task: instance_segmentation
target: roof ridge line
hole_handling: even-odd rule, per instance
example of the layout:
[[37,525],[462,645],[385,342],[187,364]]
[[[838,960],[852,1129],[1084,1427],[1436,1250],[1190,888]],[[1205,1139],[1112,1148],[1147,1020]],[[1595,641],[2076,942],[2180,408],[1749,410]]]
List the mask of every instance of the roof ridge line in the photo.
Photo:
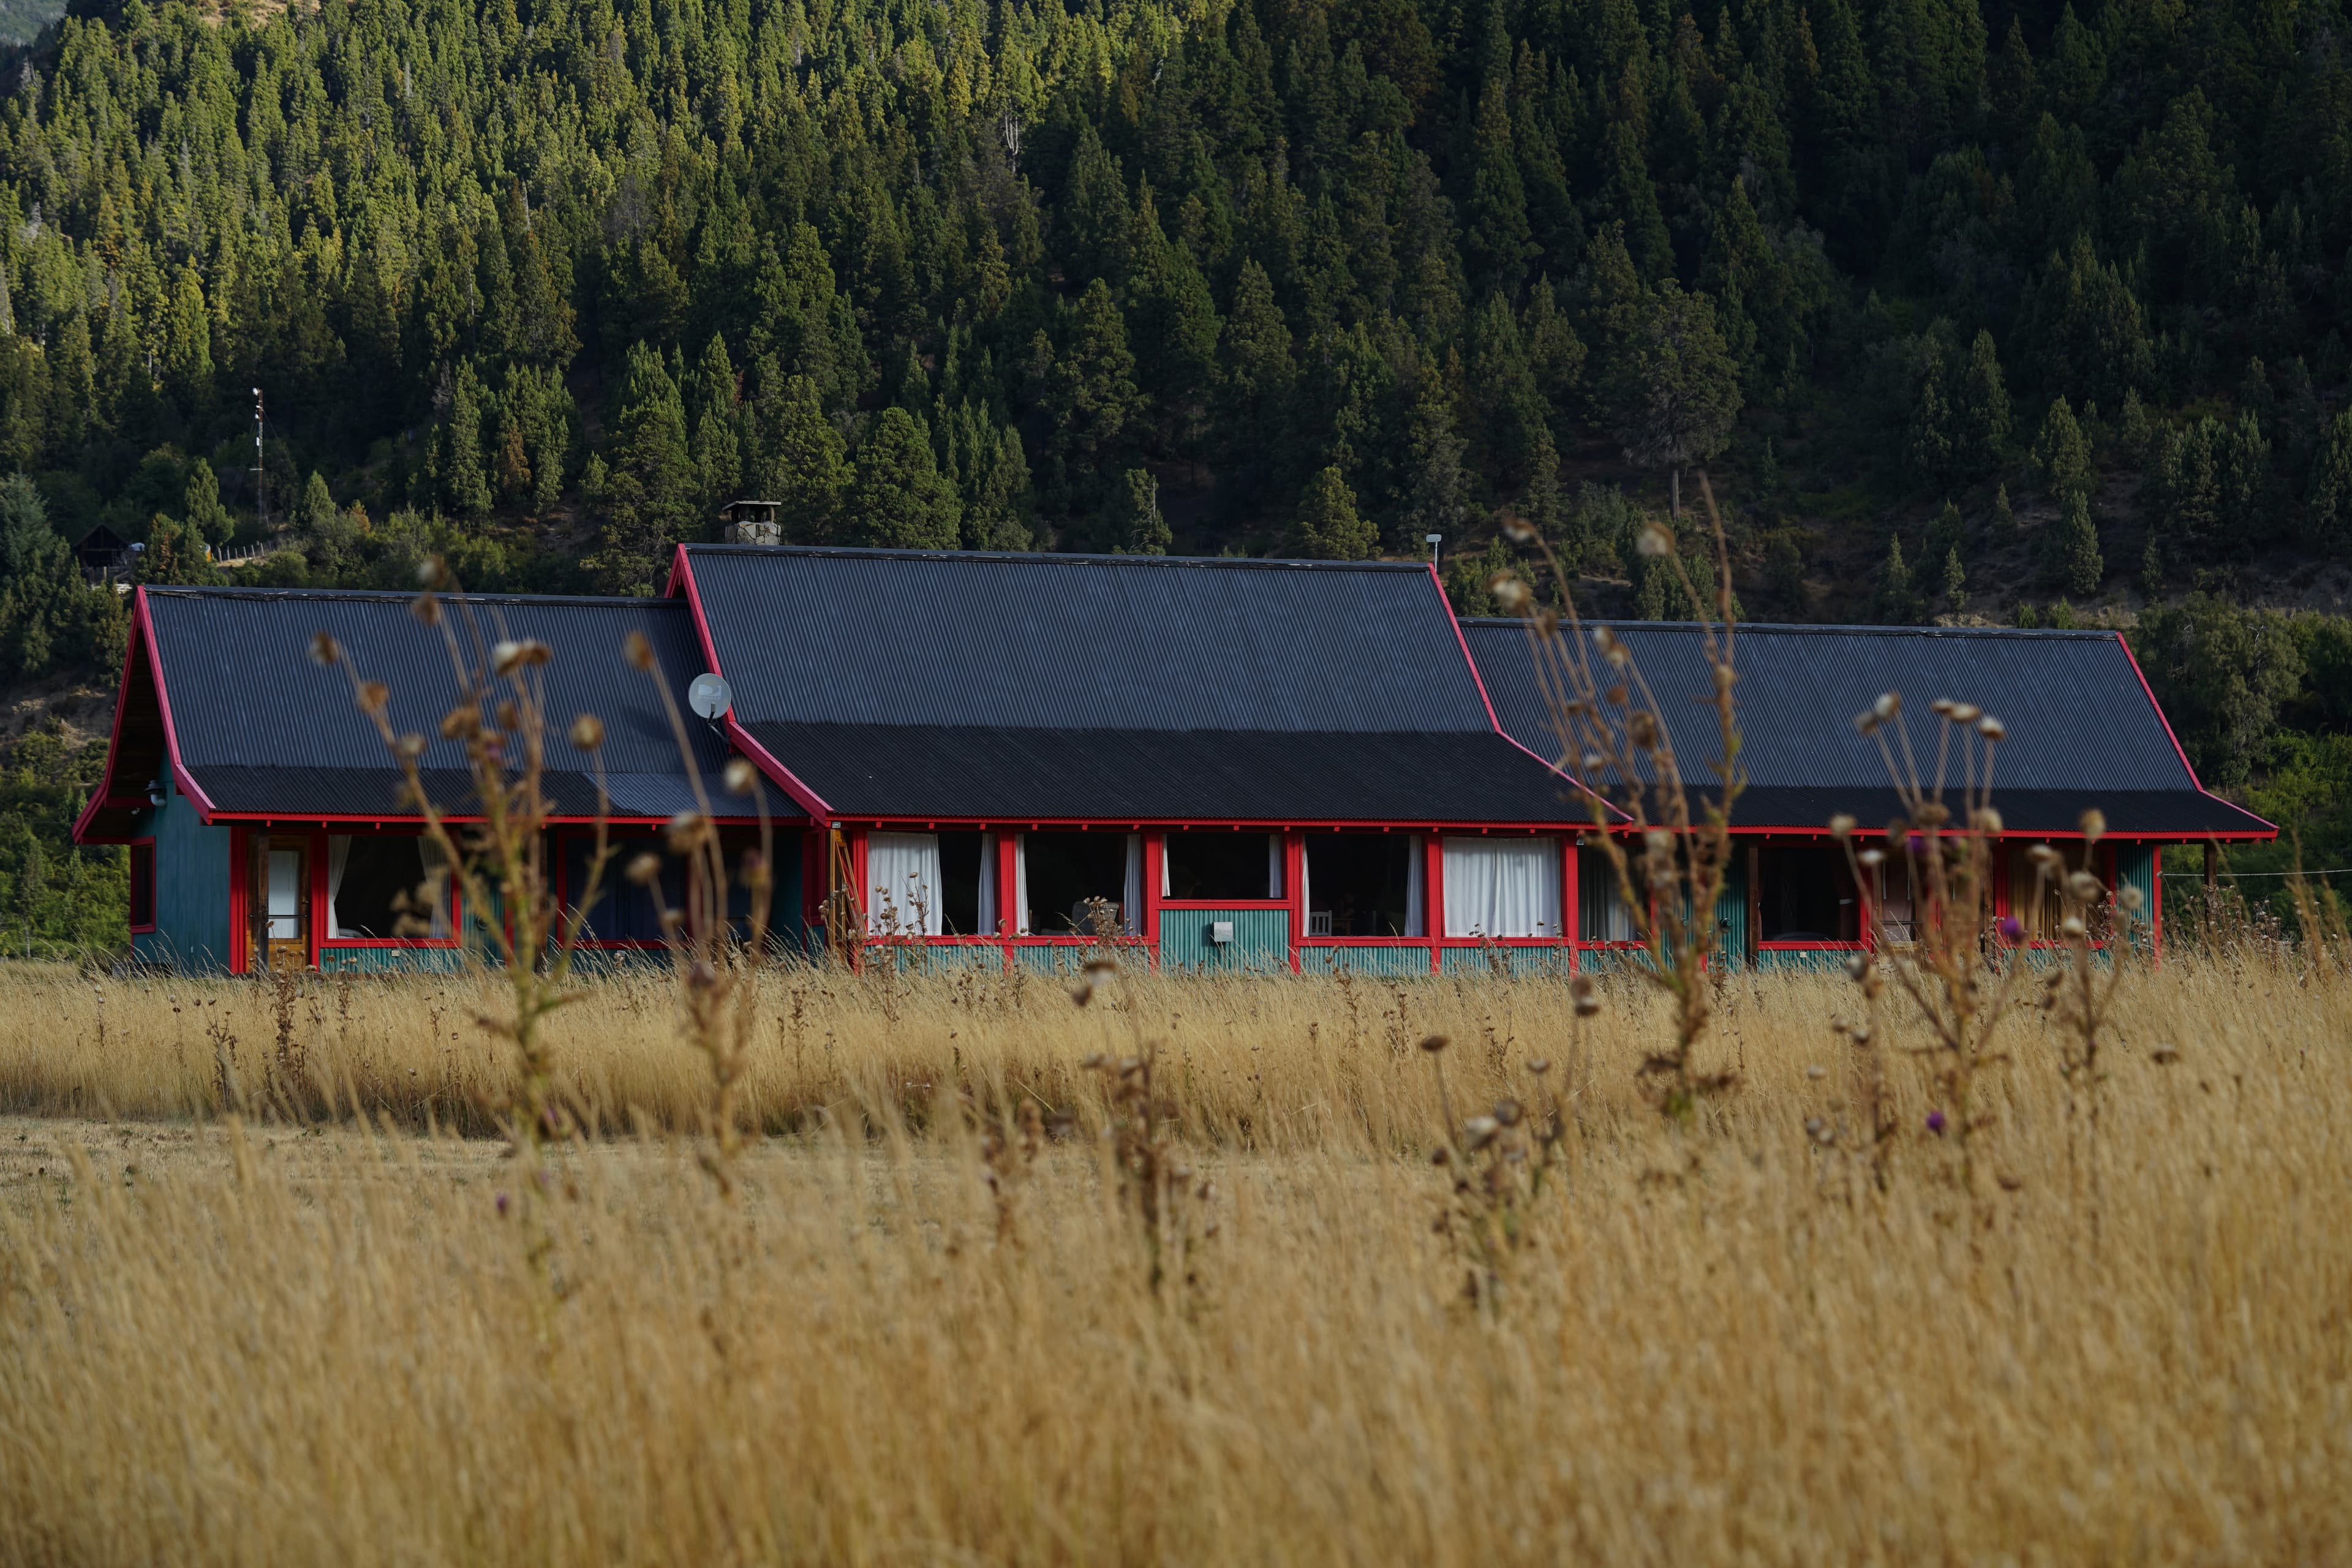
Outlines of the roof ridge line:
[[[1901,637],[2010,638],[2053,640],[2110,640],[2121,635],[2121,627],[2038,628],[1988,626],[1896,626],[1832,623],[1742,622],[1735,623],[1736,633],[1769,632],[1778,634]],[[1691,621],[1652,621],[1609,617],[1583,617],[1580,625],[1618,629],[1697,632],[1706,629],[1708,623]],[[1461,623],[1467,628],[1480,628],[1524,626],[1523,616],[1464,616]]]
[[1278,557],[1206,557],[1089,552],[961,551],[795,544],[770,545],[693,542],[680,546],[690,554],[769,557],[924,560],[941,562],[981,562],[1043,565],[1112,564],[1159,568],[1300,569],[1325,571],[1426,572],[1427,562],[1379,559],[1346,561]]

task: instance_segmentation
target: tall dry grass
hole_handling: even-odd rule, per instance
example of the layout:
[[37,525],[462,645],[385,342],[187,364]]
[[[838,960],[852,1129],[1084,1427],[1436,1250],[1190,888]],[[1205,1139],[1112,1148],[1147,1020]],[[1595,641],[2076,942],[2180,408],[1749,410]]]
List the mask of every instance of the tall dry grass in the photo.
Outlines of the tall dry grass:
[[[366,1129],[352,1107],[450,1126],[499,1079],[461,981],[295,993],[289,1066],[276,1058],[278,999],[259,988],[19,978],[0,1012],[0,1094],[22,1112],[0,1132],[0,1554],[12,1560],[352,1561],[2333,1561],[2352,1552],[2352,1241],[2345,1232],[2352,988],[2280,963],[2181,963],[2126,977],[2095,1142],[2053,1033],[2027,1019],[1977,1088],[1994,1197],[1981,1207],[1958,1184],[1918,1040],[1884,1039],[1896,1131],[1882,1184],[1853,1137],[1854,1051],[1828,1024],[1854,1000],[1843,982],[1786,978],[1729,986],[1710,1048],[1741,1082],[1684,1122],[1660,1119],[1633,1079],[1662,1024],[1651,994],[1613,991],[1580,1041],[1564,986],[1119,981],[1082,1010],[1056,986],[777,976],[742,1100],[761,1126],[729,1201],[684,1153],[709,1074],[677,1033],[666,985],[618,981],[562,1015],[555,1059],[603,1136],[551,1153],[551,1257],[527,1258],[498,1144]],[[1469,1293],[1435,1142],[1434,1030],[1457,1111],[1573,1077],[1563,1183],[1528,1205],[1496,1289]],[[1179,1108],[1188,1249],[1156,1288],[1142,1225],[1100,1135],[1117,1111],[1085,1058],[1160,1041],[1157,1089]],[[237,1088],[222,1089],[207,1032],[237,1037]]]

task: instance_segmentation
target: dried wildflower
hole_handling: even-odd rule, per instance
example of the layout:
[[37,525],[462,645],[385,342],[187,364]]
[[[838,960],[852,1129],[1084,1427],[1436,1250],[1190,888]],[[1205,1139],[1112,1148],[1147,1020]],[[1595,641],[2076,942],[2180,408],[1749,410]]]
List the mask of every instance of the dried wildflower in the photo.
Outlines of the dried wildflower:
[[1981,715],[1981,710],[1974,704],[1964,702],[1957,702],[1952,704],[1947,717],[1954,722],[1963,726],[1974,725]]
[[627,662],[634,668],[641,671],[650,671],[654,666],[654,653],[650,642],[641,631],[631,631],[624,638],[623,650]]
[[362,711],[372,715],[382,713],[389,702],[389,689],[382,681],[368,681],[362,683],[354,693],[357,704]]
[[410,612],[415,618],[428,628],[437,626],[443,617],[439,599],[429,592],[418,595],[410,605]]
[[1842,840],[1851,836],[1856,826],[1856,819],[1849,814],[1840,813],[1831,817],[1828,826],[1832,837]]
[[1423,1038],[1420,1043],[1420,1047],[1423,1051],[1433,1054],[1444,1051],[1450,1042],[1445,1035],[1433,1034]]
[[1943,1112],[1939,1110],[1931,1110],[1925,1120],[1927,1131],[1940,1136],[1946,1131],[1947,1121]]
[[570,731],[570,742],[577,750],[593,752],[601,748],[604,739],[604,728],[600,719],[593,713],[583,713],[575,718]]
[[709,821],[698,811],[686,811],[678,814],[671,819],[665,831],[672,852],[682,855],[690,852],[701,840],[709,827]]
[[1528,1062],[1528,1070],[1535,1076],[1541,1077],[1549,1071],[1551,1064],[1548,1058],[1536,1058]]
[[1851,978],[1858,983],[1870,974],[1873,966],[1871,959],[1867,953],[1857,952],[1851,955],[1846,962],[1847,970]]
[[1523,1109],[1516,1100],[1506,1098],[1496,1103],[1493,1113],[1495,1121],[1503,1127],[1507,1128],[1517,1125],[1523,1117]]
[[1899,715],[1901,709],[1901,699],[1899,693],[1890,690],[1881,695],[1873,705],[1873,712],[1881,723],[1891,722]]
[[2000,917],[1995,923],[1997,931],[2004,940],[2013,942],[2021,939],[2023,932],[2022,922],[2014,915]]
[[1558,635],[1559,617],[1557,610],[1548,605],[1538,609],[1531,617],[1534,628],[1539,637],[1549,639]]
[[1826,1069],[1818,1064],[1809,1064],[1806,1069],[1806,1074],[1809,1079],[1816,1081],[1823,1079],[1826,1076]]
[[1590,976],[1579,974],[1570,982],[1575,1016],[1580,1018],[1594,1016],[1601,1009],[1601,1003],[1596,985]]
[[1855,715],[1853,722],[1857,732],[1866,737],[1875,734],[1881,721],[1874,711],[1866,710]]
[[521,666],[523,647],[519,640],[506,639],[494,644],[490,654],[491,665],[495,673],[501,677],[510,676]]
[[1949,699],[1938,698],[1930,702],[1930,710],[1939,716],[1948,719],[1952,716],[1955,705]]
[[2105,834],[2107,826],[2103,812],[2095,808],[2084,811],[2079,820],[2079,825],[2087,843],[2095,843],[2097,839]]
[[341,651],[335,639],[323,629],[314,633],[310,645],[310,657],[313,662],[323,668],[331,668],[340,662]]
[[1972,814],[1972,824],[1978,831],[1989,836],[1999,836],[2003,830],[2003,820],[1999,811],[1989,805],[1979,808]]
[[1637,537],[1636,543],[1637,553],[1646,558],[1659,558],[1671,554],[1674,549],[1673,535],[1661,524],[1653,520],[1643,527]]
[[1861,866],[1867,869],[1874,869],[1883,865],[1886,858],[1884,850],[1874,847],[1861,851],[1856,858]]
[[2070,895],[2081,903],[2095,903],[2105,890],[2097,879],[2087,871],[2076,870],[2067,877],[2067,889]]
[[1476,1153],[1491,1143],[1500,1131],[1500,1125],[1496,1118],[1483,1115],[1470,1118],[1464,1124],[1464,1145],[1466,1152]]
[[440,732],[444,739],[460,740],[475,732],[479,727],[478,712],[470,707],[460,706],[445,714],[440,725]]
[[1501,531],[1514,542],[1524,544],[1532,543],[1538,537],[1537,530],[1526,520],[1515,514],[1505,513],[1501,520]]
[[1978,721],[1976,727],[1979,734],[1988,741],[1997,742],[2005,738],[2005,725],[1994,716],[1987,715]]
[[724,771],[723,777],[725,784],[730,793],[740,795],[751,795],[758,784],[758,772],[748,760],[739,756],[730,760]]
[[445,557],[434,553],[419,563],[416,572],[416,580],[421,587],[436,590],[446,589],[449,585],[451,578]]
[[2087,935],[2087,928],[2084,921],[2077,915],[2068,915],[2062,922],[2060,928],[2062,936],[2070,941],[2081,940]]
[[1628,738],[1634,746],[1645,751],[1655,749],[1659,742],[1659,734],[1654,716],[1645,711],[1637,711],[1629,717],[1627,724]]
[[2146,901],[2145,896],[2137,886],[2126,885],[2116,893],[2116,903],[2127,912],[2136,913],[2141,910]]
[[402,758],[412,762],[423,756],[426,749],[426,742],[423,736],[413,732],[405,732],[397,738],[394,747],[396,753]]
[[2150,1050],[2150,1060],[2160,1066],[2171,1066],[2179,1060],[2179,1054],[2177,1047],[2168,1043],[2160,1043]]
[[644,852],[634,858],[625,868],[625,875],[628,880],[639,886],[648,886],[659,878],[661,868],[660,858],[650,852]]
[[1673,835],[1665,828],[1653,827],[1643,834],[1644,844],[1650,851],[1655,854],[1670,853],[1674,843]]
[[2059,853],[2048,844],[2035,844],[2027,850],[2028,857],[2037,867],[2049,868],[2060,860]]
[[1517,614],[1528,601],[1528,593],[1525,584],[1513,573],[1498,573],[1490,579],[1488,586],[1499,608],[1506,614]]

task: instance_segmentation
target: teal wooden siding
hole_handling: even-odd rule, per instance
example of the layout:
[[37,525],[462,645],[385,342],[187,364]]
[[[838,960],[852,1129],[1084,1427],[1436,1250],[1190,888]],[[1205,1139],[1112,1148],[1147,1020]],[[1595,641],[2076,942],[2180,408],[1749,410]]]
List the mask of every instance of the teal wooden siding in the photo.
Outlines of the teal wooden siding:
[[[1268,973],[1289,968],[1289,910],[1259,909],[1225,910],[1163,910],[1160,916],[1160,965],[1166,970]],[[1210,942],[1212,924],[1222,920],[1233,922],[1233,941],[1223,945]]]
[[1302,973],[1326,974],[1339,972],[1391,977],[1417,976],[1427,977],[1432,973],[1432,954],[1429,946],[1321,947],[1309,945],[1300,949],[1300,966]]
[[1758,954],[1757,966],[1761,971],[1794,972],[1811,972],[1828,974],[1843,974],[1852,954],[1851,951],[1831,950],[1783,950],[1764,952]]
[[1744,968],[1748,961],[1748,893],[1745,850],[1735,842],[1731,860],[1717,901],[1717,961],[1734,970]]
[[167,778],[167,798],[163,807],[141,813],[133,837],[154,837],[155,931],[132,936],[133,953],[138,959],[193,973],[226,973],[232,956],[229,897],[231,829],[202,825],[194,804]]
[[1562,975],[1571,973],[1573,950],[1563,945],[1533,946],[1448,947],[1443,951],[1443,972],[1448,975],[1496,976],[1498,971],[1510,976]]
[[[2136,889],[2141,897],[2141,909],[2130,918],[2130,935],[2135,945],[2145,951],[2151,951],[2156,935],[2151,918],[2157,907],[2159,851],[2156,847],[2138,844],[2119,844],[2115,850],[2117,891],[2126,887]],[[2124,919],[2118,910],[2118,926],[2120,930]]]
[[467,953],[459,948],[404,948],[388,947],[321,948],[319,969],[324,973],[455,973],[467,965]]

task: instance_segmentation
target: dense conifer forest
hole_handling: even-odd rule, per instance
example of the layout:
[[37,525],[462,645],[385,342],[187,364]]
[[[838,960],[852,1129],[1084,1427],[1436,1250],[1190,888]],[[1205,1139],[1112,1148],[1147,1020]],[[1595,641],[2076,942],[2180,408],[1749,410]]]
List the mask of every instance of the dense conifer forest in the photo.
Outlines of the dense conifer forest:
[[[108,681],[121,613],[86,590],[65,546],[101,525],[139,544],[145,580],[400,586],[436,551],[478,588],[651,590],[674,541],[714,536],[724,500],[774,498],[798,540],[974,548],[1416,556],[1440,533],[1458,604],[1485,610],[1514,517],[1556,542],[1589,608],[1654,618],[1688,613],[1630,543],[1644,519],[1688,513],[1703,469],[1728,522],[1740,607],[1749,618],[2125,625],[2206,777],[2307,826],[2318,861],[2352,854],[2337,803],[2352,796],[2352,630],[2332,615],[2352,585],[2352,61],[2335,0],[2007,4],[1993,0],[335,0],[283,6],[82,0],[0,64],[0,471],[22,475],[0,493],[0,679]],[[0,870],[48,831],[13,807],[0,822]]]

